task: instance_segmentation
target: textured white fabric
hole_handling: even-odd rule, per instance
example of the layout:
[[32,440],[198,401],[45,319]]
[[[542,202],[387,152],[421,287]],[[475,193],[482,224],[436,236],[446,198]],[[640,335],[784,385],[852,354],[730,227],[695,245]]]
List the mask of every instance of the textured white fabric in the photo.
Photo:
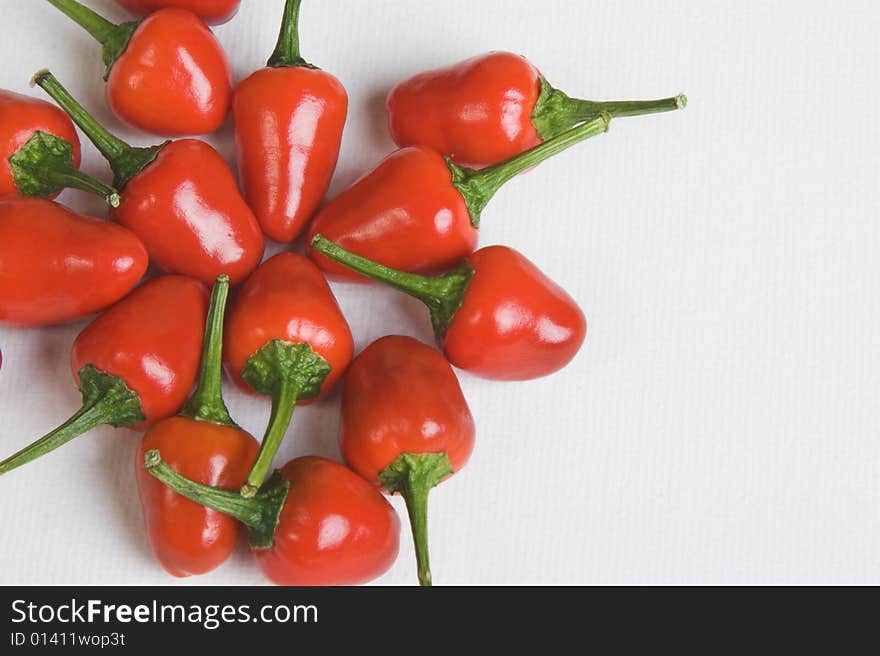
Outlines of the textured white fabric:
[[[448,0],[440,6],[406,0],[338,0],[303,3],[302,38],[305,57],[341,78],[351,97],[350,117],[332,197],[393,148],[385,125],[384,96],[392,84],[411,74],[497,48],[526,53],[556,86],[580,97],[651,98],[687,91],[691,102],[686,112],[616,121],[610,132],[509,183],[483,214],[482,244],[505,243],[522,250],[580,301],[591,322],[587,345],[569,368],[552,378],[516,385],[461,378],[478,424],[478,445],[469,467],[431,493],[430,525],[434,578],[437,583],[752,582],[880,582],[878,504],[880,353],[878,266],[880,51],[876,37],[880,5],[869,0],[789,2],[665,0],[574,1]],[[104,428],[0,480],[0,583],[173,583],[149,554],[133,479],[136,434]],[[140,145],[156,140],[121,128],[104,105],[99,47],[48,3],[1,0],[0,87],[26,92],[30,74],[46,65],[106,124]],[[10,454],[75,410],[79,399],[68,370],[68,348],[82,325],[24,331],[1,328],[0,451]],[[391,291],[334,285],[361,348],[389,331],[431,339],[429,323],[419,304]],[[241,13],[216,32],[231,56],[236,81],[263,64],[274,46],[281,0],[245,0]],[[309,452],[337,457],[338,397],[298,411],[278,461]],[[262,577],[243,546],[225,566],[191,584],[258,584]],[[261,435],[269,405],[228,390],[228,403],[243,426]],[[398,563],[379,583],[414,584],[412,548],[405,533]],[[101,212],[100,203],[80,193],[66,193],[60,200],[84,211]],[[85,170],[107,178],[105,165],[87,144]],[[212,140],[230,160],[233,152],[229,123]],[[116,20],[126,16],[111,0],[88,3]]]

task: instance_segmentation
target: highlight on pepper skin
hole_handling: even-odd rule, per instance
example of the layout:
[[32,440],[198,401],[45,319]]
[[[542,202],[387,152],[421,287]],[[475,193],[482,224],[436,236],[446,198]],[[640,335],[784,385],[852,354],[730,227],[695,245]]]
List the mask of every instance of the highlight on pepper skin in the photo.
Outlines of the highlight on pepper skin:
[[205,22],[197,15],[172,3],[168,8],[157,8],[141,20],[114,24],[76,0],[49,0],[49,2],[85,30],[101,45],[105,64],[106,100],[109,107],[120,120],[143,131],[162,136],[176,136],[210,134],[219,128],[228,114],[232,95],[230,67],[223,49]]

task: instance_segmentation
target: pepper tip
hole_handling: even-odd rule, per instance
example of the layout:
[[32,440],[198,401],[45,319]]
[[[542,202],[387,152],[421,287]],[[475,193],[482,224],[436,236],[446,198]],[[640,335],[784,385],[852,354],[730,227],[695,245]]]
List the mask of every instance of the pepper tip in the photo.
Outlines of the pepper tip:
[[34,86],[39,85],[41,81],[51,74],[48,68],[42,68],[35,73],[32,77],[29,82],[29,87],[33,88]]
[[687,107],[688,101],[687,97],[684,93],[680,93],[676,98],[676,103],[677,109],[683,109]]
[[148,470],[152,469],[158,466],[161,462],[161,456],[158,450],[153,449],[146,452],[144,460],[144,467]]

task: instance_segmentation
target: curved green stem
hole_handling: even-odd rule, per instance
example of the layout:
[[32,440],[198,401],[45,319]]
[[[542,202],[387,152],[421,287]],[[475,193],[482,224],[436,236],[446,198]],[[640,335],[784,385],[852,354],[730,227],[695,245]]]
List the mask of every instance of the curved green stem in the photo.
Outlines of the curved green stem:
[[48,0],[48,2],[66,15],[83,28],[96,40],[102,44],[109,38],[117,26],[82,4],[74,0]]
[[42,69],[33,76],[32,83],[37,85],[47,93],[71,118],[83,131],[106,159],[112,161],[123,156],[134,148],[108,131],[87,112],[48,69]]
[[563,92],[553,87],[546,79],[541,77],[541,91],[532,116],[532,121],[542,140],[548,140],[584,121],[594,117],[602,112],[606,112],[613,117],[627,117],[673,111],[683,109],[687,104],[687,97],[683,94],[657,100],[621,101],[595,101],[572,98]]
[[429,486],[417,485],[412,487],[408,487],[401,493],[404,498],[410,522],[417,564],[417,576],[421,586],[432,586],[432,577],[430,567],[428,540],[428,526],[427,519]]
[[318,396],[325,378],[331,371],[331,366],[306,343],[291,343],[276,339],[271,341],[249,358],[241,376],[256,392],[272,398],[272,412],[270,421],[256,460],[241,491],[242,496],[252,497],[261,486],[273,459],[284,438],[297,402]]
[[119,207],[121,200],[116,189],[97,179],[76,169],[72,168],[68,170],[54,170],[46,172],[44,179],[47,183],[58,189],[68,188],[77,189],[95,194],[103,198],[113,208]]
[[432,578],[429,559],[427,514],[428,506],[428,496],[431,489],[454,472],[446,453],[424,453],[418,454],[402,453],[395,461],[379,474],[379,481],[391,494],[398,493],[404,498],[410,520],[417,563],[419,583],[423,586],[432,586]]
[[229,276],[223,273],[217,279],[212,291],[206,323],[199,377],[197,387],[180,414],[195,420],[230,426],[236,426],[229,413],[222,395],[222,355],[224,316],[229,287]]
[[304,59],[300,54],[299,19],[301,0],[286,0],[282,22],[277,43],[274,51],[267,62],[267,66],[272,68],[299,67],[316,68]]
[[466,260],[455,269],[441,276],[425,276],[396,270],[350,252],[317,233],[311,241],[312,248],[327,257],[373,280],[384,283],[420,300],[428,306],[435,334],[440,338],[445,333],[455,314],[462,304],[474,272],[472,265]]
[[497,164],[480,170],[455,165],[450,158],[446,158],[447,164],[452,174],[452,183],[460,192],[464,198],[470,212],[472,224],[478,228],[482,211],[501,186],[524,171],[589,138],[607,132],[612,117],[604,111],[591,120],[556,136],[535,147]]
[[149,473],[171,489],[189,500],[237,519],[248,527],[251,546],[257,548],[270,548],[274,543],[274,532],[278,524],[280,513],[289,492],[290,483],[277,473],[266,484],[265,488],[255,498],[244,498],[236,492],[204,485],[188,479],[172,469],[162,460],[160,452],[152,449],[145,454],[144,467]]
[[571,99],[573,125],[597,115],[602,112],[606,112],[614,118],[623,117],[629,117],[661,113],[683,109],[687,104],[687,98],[683,93],[672,97],[654,100],[628,101],[596,101],[577,99]]
[[86,174],[74,167],[72,145],[60,137],[37,130],[27,142],[16,151],[8,160],[16,187],[23,195],[41,197],[49,196],[66,188],[76,188],[102,196],[111,206],[118,207],[120,200],[116,190],[103,182]]
[[170,142],[166,142],[160,145],[146,148],[133,147],[109,132],[88,113],[70,94],[50,71],[43,69],[34,75],[32,83],[41,87],[71,118],[107,160],[114,173],[114,186],[123,191],[127,183],[154,160],[162,148]]
[[57,8],[88,32],[103,48],[103,58],[106,68],[104,79],[108,79],[111,68],[125,50],[135,31],[139,25],[141,21],[133,21],[116,25],[75,0],[48,0],[48,2]]
[[145,420],[137,394],[128,388],[123,380],[100,371],[91,365],[87,365],[79,373],[80,384],[83,400],[82,408],[63,424],[43,437],[0,463],[0,475],[36,459],[58,448],[71,440],[100,425],[111,425],[117,427],[134,425]]
[[282,378],[272,399],[272,408],[269,424],[262,441],[256,458],[245,483],[239,493],[246,498],[254,497],[263,483],[291,422],[293,413],[300,394],[298,386],[286,378]]

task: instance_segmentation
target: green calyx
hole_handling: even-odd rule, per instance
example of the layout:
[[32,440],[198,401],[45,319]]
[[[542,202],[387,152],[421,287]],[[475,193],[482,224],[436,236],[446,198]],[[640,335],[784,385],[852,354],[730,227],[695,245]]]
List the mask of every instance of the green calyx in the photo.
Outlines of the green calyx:
[[379,481],[390,494],[401,494],[405,501],[412,529],[420,586],[432,586],[432,578],[429,559],[427,511],[428,507],[428,497],[430,490],[443,480],[454,473],[452,466],[446,453],[424,453],[420,454],[402,453],[395,461],[379,474]]
[[546,141],[603,112],[608,112],[613,118],[644,115],[672,111],[685,108],[687,104],[687,97],[683,94],[659,100],[625,101],[596,101],[576,99],[553,87],[545,78],[540,78],[541,89],[539,97],[532,115],[532,121],[541,139]]
[[159,154],[172,141],[168,140],[161,144],[148,147],[129,147],[123,156],[107,159],[114,174],[113,184],[123,192],[128,183],[132,179],[156,159]]
[[290,483],[277,472],[267,481],[258,494],[251,498],[246,498],[234,491],[217,488],[194,482],[171,469],[162,459],[159,451],[151,450],[146,453],[144,467],[149,473],[171,489],[189,500],[237,519],[247,526],[249,531],[249,541],[252,548],[259,549],[271,548],[274,544],[275,531],[278,525],[281,511],[289,493]]
[[82,408],[66,422],[53,431],[0,463],[0,474],[4,474],[52,451],[78,436],[100,425],[110,425],[116,427],[130,426],[143,422],[145,418],[138,395],[128,387],[122,379],[99,370],[92,365],[87,365],[78,372],[82,397]]
[[37,197],[47,197],[67,188],[76,188],[102,196],[111,207],[118,207],[120,203],[118,192],[107,184],[80,171],[73,164],[73,149],[71,144],[62,138],[37,130],[32,137],[8,159],[9,164],[16,187],[23,195]]
[[306,343],[291,343],[276,339],[271,341],[249,358],[241,376],[256,392],[268,396],[274,395],[283,383],[290,384],[297,389],[296,401],[317,397],[324,380],[331,370],[331,366]]
[[107,160],[114,174],[113,186],[122,192],[128,182],[154,161],[160,152],[170,141],[151,147],[133,147],[109,132],[92,117],[70,94],[50,71],[44,69],[37,72],[31,80],[31,84],[40,86],[71,118]]
[[196,390],[186,404],[180,414],[194,420],[235,427],[237,426],[230,416],[222,395],[222,352],[224,317],[229,288],[229,276],[224,274],[218,277],[212,291],[205,329],[199,378]]
[[277,43],[275,49],[267,62],[267,66],[273,68],[298,67],[317,69],[317,67],[306,61],[300,54],[300,42],[298,25],[299,20],[301,0],[286,0],[282,22]]
[[104,81],[108,80],[112,67],[121,56],[127,47],[133,35],[140,25],[140,21],[132,21],[117,25],[105,41],[102,42],[103,49],[102,58],[106,68],[105,73],[103,77]]
[[106,82],[113,66],[126,49],[134,33],[140,25],[141,20],[122,23],[118,25],[114,24],[75,0],[47,0],[54,6],[82,27],[103,46],[103,61],[106,67],[104,78]]
[[299,401],[317,397],[324,381],[331,370],[330,364],[306,343],[292,343],[274,339],[249,358],[241,376],[256,392],[272,398],[272,409],[269,423],[255,461],[245,483],[241,489],[241,495],[249,498],[255,496],[262,485],[289,426],[295,406]]
[[452,176],[451,183],[462,195],[468,208],[473,226],[479,229],[481,213],[490,200],[503,185],[514,177],[576,144],[589,138],[607,132],[612,116],[606,112],[601,112],[590,120],[558,135],[533,148],[492,166],[479,170],[457,165],[446,157],[446,162]]
[[386,284],[420,300],[428,306],[434,331],[438,339],[442,338],[462,304],[475,272],[469,261],[465,260],[456,268],[441,276],[425,276],[396,270],[350,252],[319,234],[313,237],[311,244],[312,248],[327,257],[373,280]]

